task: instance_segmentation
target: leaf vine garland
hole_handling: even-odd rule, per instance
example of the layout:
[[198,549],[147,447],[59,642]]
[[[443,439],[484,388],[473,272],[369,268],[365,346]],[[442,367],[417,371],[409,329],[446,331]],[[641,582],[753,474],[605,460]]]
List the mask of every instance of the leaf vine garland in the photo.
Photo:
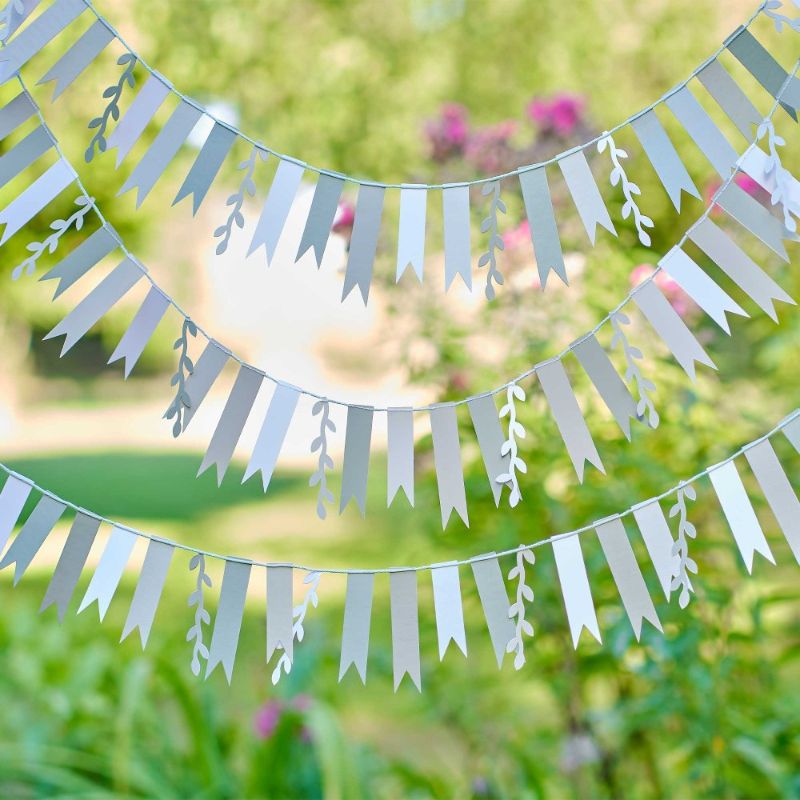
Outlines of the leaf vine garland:
[[636,412],[639,419],[644,421],[646,416],[647,422],[651,428],[655,429],[659,425],[660,419],[653,400],[649,393],[656,390],[655,384],[643,376],[637,361],[643,359],[643,354],[640,349],[631,345],[622,327],[630,324],[630,318],[622,312],[618,311],[611,315],[610,321],[614,332],[610,344],[612,350],[621,344],[626,363],[625,379],[629,382],[633,381],[637,398]]
[[[764,7],[765,14],[773,20],[777,32],[781,33],[783,29],[784,24],[796,32],[800,32],[800,17],[796,18],[792,18],[785,14],[776,11],[784,6],[781,0],[768,0]],[[793,0],[795,6],[800,8],[800,2]]]
[[172,432],[175,439],[179,436],[182,430],[185,409],[190,407],[191,403],[189,396],[185,389],[185,383],[188,377],[194,370],[194,363],[188,355],[188,336],[196,337],[197,333],[197,327],[189,318],[185,318],[182,327],[181,334],[173,345],[173,350],[180,350],[177,371],[171,378],[170,385],[176,387],[176,392],[173,400],[165,413],[165,418],[169,420],[174,418]]
[[204,606],[204,589],[212,587],[212,580],[205,570],[205,556],[201,553],[197,553],[191,558],[189,566],[190,571],[198,570],[195,588],[189,597],[188,602],[189,607],[196,607],[194,623],[187,633],[186,642],[194,641],[191,664],[191,670],[196,677],[200,674],[201,666],[200,658],[207,662],[209,657],[209,651],[203,640],[203,625],[210,625],[210,614]]
[[330,418],[330,402],[324,399],[316,402],[312,409],[312,415],[316,416],[321,414],[319,432],[312,442],[311,447],[311,453],[319,451],[317,470],[312,475],[309,480],[310,488],[318,485],[317,504],[317,514],[320,519],[325,519],[327,515],[326,503],[333,503],[334,499],[333,494],[327,486],[327,475],[326,470],[332,470],[334,466],[333,458],[328,454],[328,443],[327,436],[329,431],[335,434],[336,430],[335,424]]
[[88,125],[89,129],[96,129],[94,134],[85,153],[85,159],[87,163],[92,161],[95,155],[95,151],[101,153],[105,152],[107,147],[106,131],[108,126],[109,117],[117,122],[120,116],[119,103],[126,82],[132,89],[135,85],[135,78],[133,71],[136,64],[136,57],[131,53],[125,53],[117,59],[117,65],[126,66],[117,83],[106,88],[101,96],[109,100],[101,116],[93,118]]
[[485,295],[488,300],[494,300],[496,292],[492,281],[500,287],[504,282],[503,276],[497,267],[497,250],[503,251],[505,247],[504,241],[498,232],[498,213],[506,214],[506,205],[500,197],[500,180],[483,185],[481,191],[483,196],[491,195],[489,214],[481,223],[481,233],[489,233],[488,248],[480,257],[478,264],[479,269],[488,266],[485,289]]
[[54,231],[41,242],[31,242],[25,247],[31,254],[12,270],[12,279],[17,280],[24,274],[31,275],[35,271],[38,260],[43,253],[47,252],[53,254],[57,248],[61,238],[72,226],[77,232],[82,229],[85,216],[94,204],[94,198],[81,195],[74,201],[78,208],[74,213],[65,220],[59,219],[52,222],[49,227]]
[[[304,584],[309,585],[301,604],[294,607],[293,612],[294,621],[292,628],[293,637],[299,643],[303,641],[304,635],[304,621],[310,604],[317,609],[318,601],[317,590],[321,576],[320,572],[312,571],[307,574],[303,580]],[[277,685],[280,680],[282,672],[288,676],[292,667],[292,661],[284,649],[272,673],[271,680],[273,685]]]
[[501,446],[501,457],[509,456],[509,467],[508,472],[498,475],[495,479],[498,483],[507,485],[510,489],[509,500],[510,507],[514,508],[522,499],[518,481],[517,470],[523,474],[527,474],[527,466],[518,453],[517,439],[525,439],[525,430],[521,423],[517,421],[515,400],[525,402],[526,396],[522,388],[515,383],[507,387],[506,402],[502,407],[499,415],[501,419],[508,416],[508,438]]
[[694,487],[689,484],[682,484],[677,491],[676,503],[672,506],[669,512],[670,518],[679,516],[677,537],[672,548],[672,554],[675,559],[671,585],[671,592],[680,588],[679,603],[680,608],[685,609],[690,599],[690,594],[693,590],[688,573],[697,574],[698,570],[696,562],[688,556],[688,538],[694,539],[696,535],[696,527],[687,519],[686,498],[695,501],[696,495]]
[[756,137],[758,142],[767,136],[769,152],[765,164],[764,170],[767,177],[772,176],[775,182],[775,187],[771,195],[772,206],[780,204],[783,212],[784,224],[787,230],[794,233],[798,230],[795,216],[800,216],[800,204],[792,199],[791,191],[794,180],[790,172],[783,167],[777,147],[785,145],[785,140],[775,132],[773,120],[766,120],[758,126]]
[[600,154],[608,149],[613,167],[609,177],[610,184],[613,188],[620,184],[625,201],[621,210],[621,217],[626,220],[632,213],[639,240],[646,248],[651,246],[651,236],[644,228],[654,228],[654,223],[652,219],[642,214],[636,202],[635,197],[642,194],[639,186],[629,180],[620,160],[628,158],[628,154],[624,149],[617,148],[612,135],[606,132],[597,144],[597,149]]
[[515,619],[515,633],[508,643],[506,649],[507,654],[514,652],[514,668],[519,671],[525,663],[524,644],[524,636],[530,637],[534,636],[534,630],[530,622],[525,619],[525,602],[533,603],[534,595],[532,588],[526,584],[525,562],[531,565],[535,564],[535,554],[529,549],[522,549],[516,553],[516,566],[512,568],[508,574],[508,581],[517,581],[516,599],[509,608],[508,617]]

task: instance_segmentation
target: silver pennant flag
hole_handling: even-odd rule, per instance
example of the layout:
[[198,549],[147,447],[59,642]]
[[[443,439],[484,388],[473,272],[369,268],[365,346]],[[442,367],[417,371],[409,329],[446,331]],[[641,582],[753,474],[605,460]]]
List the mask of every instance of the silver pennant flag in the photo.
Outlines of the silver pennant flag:
[[40,608],[40,613],[51,605],[57,606],[59,622],[62,622],[100,525],[100,520],[79,511],[76,516]]
[[4,186],[11,180],[20,174],[29,167],[45,153],[53,147],[53,142],[45,128],[40,125],[27,135],[0,158],[0,186]]
[[184,410],[183,423],[183,430],[185,430],[228,360],[229,354],[224,350],[213,340],[209,341],[200,357],[194,365],[194,370],[186,381],[184,388],[190,399],[190,406]]
[[445,258],[445,292],[449,289],[456,276],[460,276],[470,291],[472,286],[471,263],[469,187],[465,186],[445,187],[442,191]]
[[[759,147],[754,147],[747,150],[739,160],[739,168],[754,180],[772,196],[777,188],[777,172],[774,168],[773,159]],[[785,188],[789,191],[786,200],[786,204],[795,214],[800,204],[800,182],[787,169],[784,176],[786,180]]]
[[155,287],[151,287],[141,306],[109,359],[109,364],[124,358],[124,377],[127,379],[168,308],[169,303],[165,295]]
[[[515,635],[514,623],[509,617],[509,602],[503,577],[497,557],[487,558],[481,557],[480,560],[472,561],[471,565],[498,666],[501,667],[508,643]],[[494,552],[486,555],[494,556]]]
[[629,441],[631,437],[630,428],[630,418],[637,418],[636,403],[627,386],[617,372],[605,350],[596,339],[595,335],[591,334],[585,338],[572,344],[571,349],[587,374],[619,426]]
[[387,501],[387,507],[391,505],[399,489],[403,490],[411,506],[414,507],[414,455],[413,410],[409,408],[390,408],[387,412],[388,440]]
[[113,35],[103,22],[97,19],[38,82],[38,86],[55,79],[56,83],[51,103],[56,100],[63,92],[99,55],[113,39]]
[[88,7],[82,0],[56,0],[23,31],[4,47],[0,57],[0,84],[4,83],[16,73],[34,56],[38,53]]
[[780,301],[791,304],[796,304],[793,299],[736,244],[731,237],[708,218],[690,228],[689,238],[714,261],[722,271],[730,277],[762,310],[777,322],[777,315],[772,301]]
[[800,453],[800,418],[796,418],[784,427],[783,430],[784,435],[793,446],[798,453]]
[[774,559],[734,462],[730,461],[722,465],[711,469],[708,474],[743,559],[748,572],[752,574],[754,555],[757,551],[775,565]]
[[347,413],[340,507],[340,515],[351,500],[355,499],[363,518],[365,512],[366,494],[373,416],[373,408],[348,406]]
[[384,189],[380,187],[361,185],[359,191],[355,212],[353,228],[343,288],[342,302],[354,288],[358,286],[365,306],[368,300],[374,261],[376,256],[384,198]]
[[37,109],[33,102],[28,95],[23,92],[19,94],[4,106],[0,110],[0,140],[4,139],[12,132],[37,113]]
[[285,651],[291,663],[293,659],[293,596],[292,591],[293,571],[291,567],[277,566],[266,568],[266,586],[267,598],[266,631],[267,644],[266,657],[268,663],[277,648]]
[[630,543],[622,520],[618,516],[598,522],[595,527],[601,546],[637,640],[640,640],[643,620],[647,620],[658,630],[663,632],[662,627]]
[[246,562],[234,561],[226,561],[223,576],[218,607],[215,619],[205,675],[206,679],[221,662],[227,679],[230,685],[241,628],[244,606],[252,565]]
[[559,160],[558,163],[591,243],[594,245],[596,240],[596,228],[598,224],[616,236],[616,231],[586,158],[583,150],[579,150]]
[[593,635],[598,642],[602,642],[578,534],[553,539],[552,544],[556,567],[563,597],[574,648],[576,649],[584,626]]
[[5,547],[32,489],[31,485],[12,475],[9,475],[0,494],[0,554],[4,551]]
[[442,528],[446,528],[454,509],[468,528],[469,523],[456,413],[454,405],[441,405],[430,410],[430,418],[434,457],[441,514]]
[[634,131],[676,210],[680,212],[681,190],[699,199],[700,195],[686,168],[654,110],[649,110],[631,122],[631,126]]
[[320,173],[316,186],[296,258],[298,261],[311,247],[318,268],[320,268],[338,207],[339,200],[344,186],[344,181],[340,178]]
[[673,541],[669,526],[658,501],[650,500],[632,508],[634,517],[641,533],[666,599],[669,601],[671,592],[671,582],[680,558],[672,553]]
[[47,537],[66,509],[66,505],[45,494],[40,499],[9,548],[0,562],[0,570],[13,563],[15,564],[14,586],[18,583],[34,557]]
[[339,676],[340,682],[352,664],[355,667],[364,685],[366,681],[366,676],[374,577],[373,573],[350,573],[347,577],[347,586],[345,603]]
[[227,127],[215,122],[209,135],[205,141],[187,176],[173,201],[173,205],[191,194],[193,203],[192,209],[193,217],[197,213],[211,185],[233,145],[236,140],[236,134]]
[[749,318],[749,314],[722,289],[679,247],[674,247],[660,259],[659,264],[680,287],[688,295],[729,335],[731,334],[726,312]]
[[138,628],[142,647],[145,648],[160,599],[174,550],[173,545],[157,540],[150,540],[120,641],[122,641],[133,631]]
[[684,86],[666,99],[666,104],[710,163],[723,179],[727,179],[738,158],[736,151],[701,105],[688,87]]
[[757,481],[798,563],[800,564],[800,503],[784,470],[769,440],[765,440],[744,450],[744,454]]
[[140,137],[146,127],[169,94],[169,89],[159,78],[151,74],[128,108],[118,124],[108,137],[107,149],[118,148],[116,165],[117,169]]
[[449,564],[437,564],[431,570],[438,643],[440,660],[442,660],[451,641],[455,643],[464,655],[467,655],[466,635],[465,631],[458,565],[454,562]]
[[396,282],[400,281],[407,267],[411,266],[419,281],[423,280],[425,242],[427,195],[427,189],[423,186],[408,185],[400,189],[400,206],[396,271]]
[[242,481],[242,484],[255,473],[261,470],[263,491],[267,491],[290,423],[295,411],[299,397],[298,389],[279,383],[276,387]]
[[263,380],[262,374],[242,364],[198,472],[198,476],[214,465],[216,466],[218,486],[221,483]]
[[61,353],[62,357],[70,349],[143,277],[141,269],[127,257],[93,289],[76,307],[44,337],[45,340],[64,335],[65,339]]
[[417,586],[417,576],[414,570],[390,573],[390,590],[394,691],[396,692],[404,676],[408,674],[417,689],[421,692],[421,678]]
[[293,162],[280,160],[248,250],[247,255],[253,254],[261,246],[265,247],[268,266],[272,261],[304,172],[304,166]]
[[716,366],[687,326],[653,281],[642,284],[634,293],[633,299],[640,310],[692,381],[696,380],[695,362],[702,363],[716,370]]
[[17,0],[17,2],[8,3],[5,10],[6,16],[5,27],[0,35],[0,42],[7,42],[8,40],[37,7],[42,0]]
[[586,460],[605,474],[605,470],[583,416],[561,360],[555,360],[537,368],[537,375],[554,418],[580,481],[583,482],[585,464]]
[[136,187],[138,190],[136,204],[137,209],[166,169],[199,120],[203,113],[182,99],[147,151],[118,192],[118,196]]
[[484,465],[495,502],[498,507],[501,498],[502,486],[496,479],[500,474],[507,473],[510,459],[510,454],[501,455],[501,450],[505,437],[499,420],[498,412],[492,395],[471,398],[467,403],[480,449]]
[[735,183],[733,181],[717,195],[716,204],[740,224],[788,263],[789,259],[782,239],[794,237],[791,233],[786,230],[781,220],[774,216],[754,198]]
[[119,583],[137,538],[132,532],[115,526],[112,531],[97,567],[91,579],[78,610],[78,614],[97,600],[100,621],[102,622]]
[[697,75],[700,81],[716,102],[748,142],[752,141],[756,127],[762,122],[762,116],[729,73],[718,60],[714,59],[705,66]]
[[99,228],[54,267],[39,278],[40,281],[55,280],[60,281],[53,296],[54,300],[104,258],[118,247],[119,243],[110,231],[105,228]]
[[543,166],[538,168],[521,172],[519,178],[536,259],[541,286],[544,290],[551,269],[555,272],[566,285],[568,283],[560,240],[545,169]]
[[74,181],[74,174],[69,166],[63,159],[59,159],[10,202],[0,213],[0,224],[6,226],[0,239],[0,245],[4,244],[8,239],[25,225]]

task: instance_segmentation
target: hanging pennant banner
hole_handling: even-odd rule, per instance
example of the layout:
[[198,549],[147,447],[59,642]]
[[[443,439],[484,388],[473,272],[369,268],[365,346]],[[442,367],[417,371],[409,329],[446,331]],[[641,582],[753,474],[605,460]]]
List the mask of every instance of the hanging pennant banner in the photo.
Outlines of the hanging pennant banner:
[[767,209],[735,183],[732,182],[717,194],[716,204],[740,224],[788,263],[789,259],[782,239],[793,236],[784,227],[783,223]]
[[367,304],[374,261],[376,256],[384,198],[384,188],[375,186],[360,185],[355,212],[353,227],[343,289],[342,302],[354,288],[358,287],[365,305]]
[[189,423],[227,362],[230,355],[216,342],[210,339],[202,354],[194,366],[194,370],[185,382],[184,390],[190,399],[190,406],[184,409],[182,429],[185,431]]
[[396,692],[404,676],[408,674],[417,689],[421,692],[421,676],[419,642],[418,602],[417,597],[417,578],[415,570],[390,573],[390,593],[394,688]]
[[556,567],[564,601],[574,647],[576,650],[583,627],[590,632],[598,642],[602,642],[578,535],[568,535],[563,537],[553,539],[552,544]]
[[46,152],[53,147],[53,143],[45,128],[40,125],[0,158],[0,187],[2,187],[29,167]]
[[175,547],[167,543],[154,539],[150,541],[136,587],[120,641],[124,640],[133,631],[138,628],[142,649],[145,648],[160,599],[168,570]]
[[79,512],[75,518],[40,608],[40,614],[51,605],[57,606],[59,622],[63,622],[64,617],[100,525],[100,519]]
[[411,506],[414,507],[414,453],[413,410],[409,408],[390,408],[387,412],[388,438],[387,507],[391,505],[398,491],[402,488]]
[[[780,171],[775,169],[774,159],[766,153],[759,147],[753,147],[744,153],[739,162],[740,169],[754,180],[772,196],[777,188],[777,178]],[[782,189],[787,189],[787,195],[782,204],[789,210],[796,215],[800,213],[800,182],[786,170],[784,175],[785,183],[782,179]]]
[[58,279],[59,283],[53,295],[54,300],[104,258],[119,247],[119,243],[108,229],[101,227],[93,233],[55,266],[38,279],[41,281]]
[[244,607],[251,569],[250,562],[226,560],[223,576],[218,607],[216,614],[205,674],[206,679],[221,662],[229,685],[231,681],[241,627]]
[[108,137],[107,150],[118,148],[116,165],[117,169],[138,140],[145,129],[170,92],[168,87],[159,79],[151,74],[128,108],[118,124]]
[[91,579],[78,610],[79,614],[93,602],[97,601],[99,617],[102,622],[121,578],[136,541],[136,536],[128,530],[115,526],[112,531],[97,567]]
[[708,474],[748,571],[752,575],[754,555],[757,551],[775,565],[774,559],[734,462],[730,461],[722,465],[711,469]]
[[0,110],[0,140],[4,139],[29,119],[37,113],[37,109],[30,97],[24,92],[19,94],[4,106]]
[[796,560],[800,565],[800,503],[769,440],[765,440],[745,449],[744,454],[757,481],[789,545]]
[[242,364],[198,472],[198,477],[212,465],[216,466],[218,487],[222,481],[263,380],[262,374]]
[[453,510],[455,510],[465,525],[469,527],[463,472],[455,407],[451,405],[442,405],[430,409],[430,418],[434,457],[441,514],[442,527],[446,528]]
[[60,322],[47,334],[42,338],[46,340],[64,335],[65,338],[61,353],[62,357],[70,349],[143,277],[141,269],[127,257],[110,273]]
[[572,344],[570,348],[579,361],[627,439],[631,440],[630,425],[631,418],[638,418],[636,403],[628,388],[614,367],[607,353],[597,340],[594,333]]
[[146,297],[116,348],[109,359],[109,364],[124,358],[124,377],[127,378],[140,357],[144,349],[167,310],[169,304],[167,299],[156,287],[151,287]]
[[268,267],[272,262],[279,240],[284,228],[295,197],[300,186],[305,168],[301,164],[280,160],[274,178],[266,199],[247,253],[248,258],[261,246],[265,247]]
[[622,520],[618,516],[597,523],[595,529],[605,557],[620,594],[621,599],[638,642],[641,637],[642,623],[646,619],[658,630],[663,633],[662,627],[630,543]]
[[596,228],[599,224],[612,234],[617,235],[614,226],[590,168],[583,150],[579,149],[566,157],[559,159],[558,163],[591,243],[594,246],[596,239]]
[[514,623],[509,617],[509,602],[502,573],[497,558],[481,558],[471,563],[473,574],[499,669],[502,665],[508,643],[515,635]]
[[316,186],[296,258],[296,262],[306,253],[309,248],[313,249],[316,266],[320,267],[333,225],[344,183],[342,179],[325,174],[320,174]]
[[585,462],[589,462],[605,475],[605,470],[580,409],[562,362],[556,359],[536,369],[539,380],[560,433],[581,483],[583,482]]
[[277,384],[242,481],[242,484],[255,473],[261,470],[263,491],[267,490],[284,440],[299,399],[299,390],[283,384]]
[[487,395],[471,398],[467,403],[496,507],[499,507],[502,490],[502,484],[497,481],[496,477],[509,472],[510,454],[501,455],[501,450],[505,439],[499,419],[493,396]]
[[10,38],[35,9],[39,4],[41,0],[19,0],[8,4],[5,9],[6,18],[4,22],[5,26],[0,35],[0,42],[7,42]]
[[66,505],[44,494],[40,499],[0,562],[0,570],[11,564],[15,564],[14,586],[18,583],[45,540],[66,509]]
[[51,102],[55,101],[63,92],[99,55],[114,38],[113,33],[98,19],[82,35],[72,46],[36,84],[40,85],[55,80],[56,84]]
[[0,494],[0,554],[2,554],[32,488],[30,484],[20,480],[13,475],[9,475]]
[[657,500],[650,500],[633,507],[632,511],[649,554],[666,599],[670,599],[672,578],[676,573],[679,557],[672,553],[674,543],[667,520]]
[[633,299],[640,310],[692,381],[696,381],[695,362],[702,363],[716,370],[716,366],[678,314],[653,281],[649,281],[637,288],[633,295]]
[[340,506],[340,515],[351,500],[354,498],[363,518],[365,512],[366,494],[373,415],[373,408],[348,406],[347,412]]
[[471,263],[469,186],[453,186],[442,189],[445,260],[445,292],[449,289],[456,276],[460,276],[470,291],[472,286]]
[[293,660],[293,642],[294,638],[293,625],[293,571],[291,567],[268,566],[266,570],[267,603],[266,632],[267,643],[266,660],[270,661],[276,649],[284,650],[291,663]]
[[794,420],[783,428],[783,433],[799,454],[800,452],[800,418]]
[[676,210],[680,211],[682,190],[700,200],[700,195],[686,168],[653,109],[632,120],[631,126],[634,131]]
[[347,577],[347,582],[339,675],[340,682],[351,665],[355,666],[363,684],[366,684],[366,676],[374,577],[373,573],[350,573]]
[[193,217],[197,213],[212,183],[236,140],[236,134],[228,128],[218,123],[214,123],[213,127],[175,198],[172,205],[176,204],[191,194],[193,202],[192,209]]
[[698,73],[697,77],[716,102],[748,142],[753,141],[755,130],[762,120],[762,116],[722,64],[715,58],[710,62]]
[[431,574],[440,661],[442,660],[451,641],[455,643],[464,655],[467,655],[466,635],[465,631],[458,565],[454,563],[435,565],[431,570]]
[[422,187],[417,188],[411,185],[400,188],[400,205],[397,260],[396,269],[396,282],[399,282],[407,267],[411,266],[420,282],[423,280],[427,195],[426,189]]
[[67,163],[63,159],[59,159],[8,204],[0,213],[0,225],[5,224],[5,228],[0,239],[0,245],[4,244],[8,239],[25,225],[74,181],[74,174]]
[[779,321],[772,301],[779,301],[795,305],[795,301],[733,241],[731,237],[708,218],[706,218],[690,229],[689,237],[724,272],[766,313],[776,322]]
[[534,249],[541,287],[545,288],[550,271],[554,271],[564,283],[568,284],[565,265],[545,169],[543,167],[521,172],[519,178]]

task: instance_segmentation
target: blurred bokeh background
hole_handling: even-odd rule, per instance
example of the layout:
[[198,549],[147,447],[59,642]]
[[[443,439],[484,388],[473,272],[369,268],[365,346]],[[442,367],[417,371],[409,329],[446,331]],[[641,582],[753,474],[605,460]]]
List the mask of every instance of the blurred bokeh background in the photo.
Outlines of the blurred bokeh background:
[[[0,795],[7,797],[305,798],[800,798],[799,568],[745,467],[743,473],[778,563],[758,562],[749,578],[707,484],[688,513],[700,532],[691,547],[701,570],[689,609],[665,604],[644,550],[636,548],[666,633],[648,629],[637,644],[596,541],[589,536],[583,548],[604,638],[573,651],[550,551],[537,550],[526,666],[498,672],[472,580],[463,579],[470,660],[452,649],[440,665],[429,579],[419,577],[423,694],[407,682],[392,693],[388,581],[376,582],[367,686],[352,672],[337,684],[344,581],[325,574],[291,673],[273,687],[264,657],[264,575],[253,574],[232,687],[219,669],[205,682],[190,673],[188,557],[176,555],[145,653],[135,636],[117,644],[137,573],[127,573],[102,626],[93,608],[58,625],[55,609],[36,614],[69,526],[59,525],[17,589],[3,572],[0,628]],[[781,306],[779,327],[709,266],[753,318],[732,320],[733,337],[726,337],[672,284],[661,285],[719,365],[691,382],[635,316],[630,337],[646,352],[645,373],[657,383],[658,430],[638,426],[629,445],[576,369],[571,370],[609,476],[590,470],[581,487],[535,386],[520,414],[527,431],[522,504],[496,511],[467,416],[461,420],[470,520],[441,530],[428,431],[417,425],[416,509],[385,503],[384,421],[378,419],[365,520],[354,508],[317,520],[309,446],[318,422],[302,402],[268,494],[240,478],[262,417],[254,412],[222,488],[196,471],[233,377],[227,371],[185,435],[175,441],[162,415],[169,402],[177,318],[168,315],[130,379],[105,364],[142,298],[134,292],[61,361],[59,341],[40,341],[97,277],[50,303],[52,284],[7,280],[0,296],[0,459],[71,501],[150,532],[229,554],[326,566],[380,566],[441,561],[506,548],[586,524],[662,491],[761,434],[797,406],[799,316],[793,307]],[[741,0],[610,0],[469,2],[465,0],[292,0],[101,0],[98,5],[137,50],[185,92],[277,149],[316,164],[386,181],[437,182],[490,174],[553,155],[615,124],[684,79],[755,7]],[[119,74],[114,45],[53,105],[50,84],[33,88],[48,121],[100,207],[153,274],[200,323],[247,360],[289,381],[344,400],[399,405],[456,398],[492,387],[556,352],[601,320],[702,212],[705,203],[685,196],[678,216],[629,130],[617,138],[631,153],[629,174],[642,188],[642,209],[656,221],[652,249],[643,248],[626,221],[591,249],[564,187],[556,182],[556,202],[572,285],[539,291],[521,199],[508,181],[500,265],[507,281],[492,306],[483,299],[481,273],[471,294],[458,284],[444,297],[438,202],[431,197],[425,287],[409,272],[394,286],[397,197],[390,193],[369,309],[355,293],[339,303],[354,195],[345,196],[322,268],[293,258],[313,185],[302,187],[274,263],[245,253],[276,161],[257,165],[258,193],[224,257],[214,256],[213,230],[224,221],[248,148],[239,142],[195,219],[187,202],[170,206],[196,151],[187,145],[138,212],[133,194],[114,196],[153,137],[153,125],[117,171],[113,152],[84,163],[89,121],[103,109],[102,92]],[[71,213],[69,191],[2,248],[6,276],[53,220]],[[660,112],[705,199],[717,186],[712,169],[667,113]],[[798,271],[737,232],[741,244],[794,296],[800,296]],[[761,19],[753,29],[789,70],[797,57],[799,39]],[[23,70],[31,87],[90,20],[87,15]],[[787,140],[785,163],[798,167],[796,125],[781,111],[775,122]],[[724,62],[764,113],[772,101],[732,60]],[[616,222],[621,197],[606,185],[608,164],[595,156],[594,167]],[[696,93],[741,152],[746,144],[701,89]],[[345,418],[335,412],[333,491],[337,491]],[[780,438],[774,443],[791,478],[800,478],[798,455]],[[475,194],[473,253],[480,253],[482,198]],[[73,601],[73,613],[101,550],[99,537]],[[223,568],[210,561],[212,614]],[[25,174],[1,190],[0,206],[25,184]],[[18,90],[14,81],[3,87],[3,103]]]

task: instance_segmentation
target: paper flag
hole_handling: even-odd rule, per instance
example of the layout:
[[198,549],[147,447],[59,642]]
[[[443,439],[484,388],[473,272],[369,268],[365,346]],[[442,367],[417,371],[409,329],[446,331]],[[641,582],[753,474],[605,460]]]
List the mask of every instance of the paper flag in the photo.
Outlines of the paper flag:
[[716,204],[777,254],[785,261],[790,261],[782,240],[788,238],[792,235],[785,229],[781,220],[771,214],[769,210],[763,206],[733,181],[718,194]]
[[215,341],[210,340],[195,365],[194,371],[187,379],[184,388],[190,399],[190,406],[184,410],[183,423],[183,429],[185,431],[189,423],[203,401],[228,360],[229,356]]
[[262,246],[265,247],[268,266],[272,261],[280,238],[304,173],[304,166],[293,162],[280,160],[247,253],[248,257]]
[[350,573],[347,577],[347,585],[343,626],[339,679],[340,682],[352,664],[355,667],[364,685],[366,681],[367,662],[374,577],[373,573]]
[[351,500],[355,499],[362,516],[365,515],[366,494],[373,415],[373,408],[349,406],[347,412],[340,506],[340,515]]
[[456,276],[460,276],[469,290],[472,286],[471,263],[469,186],[455,186],[442,189],[444,232],[445,264],[445,291],[449,289]]
[[4,551],[7,543],[32,488],[30,484],[20,480],[13,475],[9,475],[0,494],[0,555]]
[[108,150],[118,147],[116,165],[117,169],[138,140],[150,121],[169,94],[169,88],[154,75],[150,74],[147,80],[132,102],[128,109],[108,138],[107,146]]
[[501,455],[501,449],[505,439],[494,400],[491,395],[471,398],[467,403],[480,449],[484,465],[496,506],[499,506],[503,486],[495,478],[509,471],[510,454]]
[[413,410],[409,408],[390,408],[387,412],[388,436],[387,503],[387,507],[391,505],[398,491],[402,488],[411,506],[414,507],[414,453]]
[[293,662],[293,589],[292,585],[293,571],[291,567],[277,566],[266,567],[267,604],[266,627],[267,648],[266,653],[266,659],[268,663],[276,649],[282,649],[287,655],[289,662]]
[[0,562],[0,570],[13,563],[15,564],[14,586],[18,583],[34,557],[47,537],[66,509],[66,505],[45,494],[40,499],[9,548]]
[[343,179],[320,173],[316,186],[296,258],[297,261],[306,253],[309,248],[313,249],[315,261],[318,268],[321,264],[333,224],[344,183]]
[[172,203],[174,205],[187,196],[191,195],[193,201],[192,212],[195,216],[211,185],[236,139],[236,134],[228,128],[218,123],[214,123],[211,132],[204,143],[187,176]]
[[464,655],[467,656],[467,648],[458,565],[454,562],[449,564],[436,565],[431,571],[440,662],[442,660],[451,641],[455,643]]
[[75,518],[40,608],[40,613],[51,605],[57,606],[59,622],[63,622],[64,617],[100,525],[100,520],[79,511]]
[[743,559],[748,572],[752,574],[754,555],[757,551],[774,564],[774,559],[734,462],[730,461],[722,465],[711,469],[708,474]]
[[678,557],[672,554],[673,540],[669,525],[657,500],[650,500],[632,508],[633,514],[641,533],[666,599],[670,599],[672,577],[676,572]]
[[127,378],[140,357],[144,349],[164,315],[169,305],[167,298],[160,290],[153,286],[149,291],[145,299],[122,338],[109,359],[109,364],[124,358],[124,377]]
[[57,279],[59,283],[52,298],[55,299],[71,286],[94,266],[118,247],[119,243],[110,231],[103,227],[98,229],[79,245],[53,268],[39,278],[40,281],[52,280]]
[[583,482],[585,464],[586,460],[605,474],[605,470],[580,409],[562,362],[557,359],[537,368],[537,375],[558,428],[567,449],[580,482]]
[[576,649],[584,626],[598,642],[602,642],[578,535],[569,535],[552,540],[552,547],[574,647]]
[[755,130],[762,120],[762,116],[729,73],[717,59],[713,59],[699,72],[697,76],[706,89],[748,142],[753,141]]
[[17,2],[10,3],[5,7],[6,19],[5,27],[0,35],[0,41],[5,42],[9,40],[22,24],[38,6],[41,0],[17,0]]
[[343,288],[342,300],[344,300],[354,288],[358,287],[365,305],[367,303],[378,242],[384,198],[384,188],[375,186],[360,185],[355,212],[351,241]]
[[146,647],[156,610],[158,606],[174,549],[173,545],[157,540],[150,540],[120,641],[124,640],[133,631],[138,627],[142,649]]
[[20,93],[0,109],[0,140],[4,139],[26,121],[37,113],[37,108],[27,94]]
[[411,266],[420,282],[423,280],[427,195],[425,187],[415,187],[411,185],[403,187],[400,191],[400,205],[397,260],[396,269],[396,282],[399,282],[407,267]]
[[[777,187],[777,172],[774,168],[773,159],[759,147],[753,147],[746,151],[739,160],[740,169],[752,178],[772,196]],[[795,208],[800,207],[800,183],[787,169],[785,177],[786,181],[784,185],[788,190],[787,204]]]
[[497,557],[492,558],[481,558],[471,563],[473,573],[497,662],[499,668],[501,667],[508,643],[515,635],[514,624],[509,617],[510,604]]
[[591,243],[595,245],[596,235],[596,228],[598,224],[616,236],[616,231],[585,156],[584,151],[580,149],[563,158],[559,159],[558,163]]
[[469,523],[457,423],[456,411],[454,405],[442,405],[430,409],[430,418],[434,457],[441,514],[442,527],[446,528],[454,509],[468,528]]
[[226,678],[230,685],[241,628],[243,612],[251,569],[251,563],[230,560],[225,563],[218,608],[215,619],[205,676],[207,679],[218,664],[222,663]]
[[417,576],[414,570],[390,573],[390,592],[394,687],[395,693],[404,677],[407,673],[420,692],[421,686],[417,586]]
[[543,166],[520,173],[519,177],[536,259],[541,286],[544,290],[551,269],[555,272],[566,285],[568,283],[558,231],[545,169]]
[[119,583],[137,538],[134,534],[127,530],[114,526],[102,555],[85,593],[78,610],[79,614],[93,602],[97,601],[99,617],[102,622]]
[[800,417],[793,420],[783,428],[783,433],[793,446],[798,453],[800,453]]
[[53,147],[53,142],[45,128],[40,125],[27,135],[0,158],[0,186],[3,186],[25,170],[46,152]]

